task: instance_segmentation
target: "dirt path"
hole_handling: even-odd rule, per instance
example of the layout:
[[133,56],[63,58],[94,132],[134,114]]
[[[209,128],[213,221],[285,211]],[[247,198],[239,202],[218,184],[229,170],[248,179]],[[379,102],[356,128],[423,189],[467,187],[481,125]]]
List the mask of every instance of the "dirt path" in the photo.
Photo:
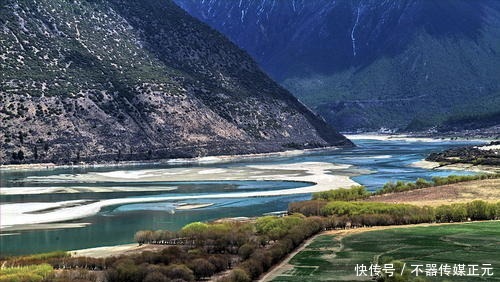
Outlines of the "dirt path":
[[311,243],[318,237],[318,236],[326,234],[324,233],[318,233],[312,237],[307,240],[303,243],[291,253],[286,256],[279,264],[272,267],[265,275],[261,277],[258,281],[264,282],[265,281],[271,281],[272,279],[280,274],[285,271],[293,267],[293,265],[289,264],[289,262],[294,256],[300,252]]

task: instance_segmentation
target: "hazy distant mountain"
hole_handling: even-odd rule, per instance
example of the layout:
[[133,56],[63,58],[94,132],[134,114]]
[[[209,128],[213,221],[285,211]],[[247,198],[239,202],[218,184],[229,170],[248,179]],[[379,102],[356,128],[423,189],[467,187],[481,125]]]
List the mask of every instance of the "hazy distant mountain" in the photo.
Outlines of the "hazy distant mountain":
[[4,0],[0,5],[0,163],[44,161],[66,162],[84,160],[140,159],[166,157],[189,157],[202,155],[263,152],[287,149],[333,145],[346,146],[353,145],[260,71],[252,59],[223,36],[189,15],[169,0],[109,0],[71,0]]
[[500,107],[500,0],[403,0],[399,1],[363,0],[240,0],[236,1],[220,0],[174,0],[182,7],[192,14],[225,34],[241,47],[249,52],[269,74],[307,104],[315,109],[333,124],[344,129],[370,129],[383,127],[398,128],[424,128],[450,118],[454,119],[477,114],[494,114]]

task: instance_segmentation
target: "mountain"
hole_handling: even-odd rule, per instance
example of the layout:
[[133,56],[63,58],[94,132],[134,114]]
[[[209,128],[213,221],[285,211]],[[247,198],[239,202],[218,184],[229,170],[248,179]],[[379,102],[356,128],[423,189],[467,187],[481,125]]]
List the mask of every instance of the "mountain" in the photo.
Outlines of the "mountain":
[[235,43],[250,53],[265,71],[302,101],[322,115],[329,122],[344,130],[371,130],[383,127],[395,129],[415,129],[432,127],[448,119],[474,115],[486,115],[494,113],[500,108],[500,14],[500,1],[492,0],[469,1],[465,0],[403,0],[399,1],[363,0],[286,0],[243,0],[237,1],[215,0],[174,0],[185,10],[225,34]]
[[131,160],[279,151],[289,148],[305,148],[327,146],[352,146],[351,142],[311,112],[294,97],[264,74],[249,56],[219,33],[192,17],[169,0],[71,0],[5,0],[1,2],[0,17],[0,163],[33,162],[51,161],[61,163],[84,161]]

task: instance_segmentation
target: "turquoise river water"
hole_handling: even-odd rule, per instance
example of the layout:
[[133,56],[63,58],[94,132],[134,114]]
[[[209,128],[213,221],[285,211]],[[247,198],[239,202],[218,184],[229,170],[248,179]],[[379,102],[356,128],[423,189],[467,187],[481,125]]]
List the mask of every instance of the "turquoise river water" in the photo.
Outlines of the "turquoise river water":
[[[430,170],[408,166],[412,163],[423,159],[427,154],[450,148],[474,143],[463,141],[438,141],[432,142],[396,140],[354,140],[357,148],[322,151],[292,156],[266,157],[250,160],[211,164],[178,164],[150,165],[114,168],[81,168],[21,171],[1,171],[0,187],[3,191],[24,187],[39,189],[49,188],[82,187],[78,193],[51,193],[39,194],[33,193],[10,195],[3,193],[0,197],[1,204],[53,202],[84,199],[89,201],[144,196],[166,196],[201,195],[240,192],[265,191],[304,187],[312,184],[308,183],[281,181],[193,181],[189,179],[174,182],[168,181],[120,182],[118,186],[127,188],[120,191],[96,192],[93,188],[112,188],[118,184],[104,181],[82,182],[75,178],[33,182],[32,177],[47,177],[60,175],[79,176],[97,172],[134,171],[149,169],[206,167],[212,169],[221,169],[251,165],[287,164],[305,162],[321,162],[353,165],[344,172],[348,174],[350,170],[371,171],[351,178],[373,191],[389,181],[405,180],[412,181],[420,177],[428,179],[434,176],[445,176],[451,174],[470,174],[464,171]],[[189,199],[189,204],[205,203],[210,202],[210,206],[188,210],[175,210],[175,201],[164,202],[127,204],[105,207],[96,214],[80,219],[73,220],[68,223],[88,223],[84,226],[76,228],[42,228],[27,230],[1,230],[0,235],[0,251],[2,255],[13,255],[61,250],[70,250],[128,243],[132,243],[135,231],[143,229],[163,229],[176,230],[193,221],[208,221],[226,217],[245,217],[262,215],[266,213],[286,210],[289,202],[309,199],[311,194],[296,194],[280,196],[210,199]],[[145,186],[153,187],[152,191],[133,191]]]

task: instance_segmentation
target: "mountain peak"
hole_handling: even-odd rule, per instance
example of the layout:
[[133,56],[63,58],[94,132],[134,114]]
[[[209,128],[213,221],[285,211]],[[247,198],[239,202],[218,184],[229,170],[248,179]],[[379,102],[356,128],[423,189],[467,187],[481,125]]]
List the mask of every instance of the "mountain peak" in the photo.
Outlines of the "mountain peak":
[[454,0],[436,1],[420,0],[388,1],[368,0],[364,1],[330,0],[304,1],[252,1],[248,0],[236,1],[214,0],[210,1],[174,0],[190,13],[225,34],[234,42],[251,54],[264,70],[309,106],[325,117],[327,121],[345,130],[371,130],[383,127],[402,129],[420,120],[426,120],[426,126],[433,126],[451,117],[493,113],[500,107],[499,63],[500,5],[498,1],[487,0],[481,1]]

